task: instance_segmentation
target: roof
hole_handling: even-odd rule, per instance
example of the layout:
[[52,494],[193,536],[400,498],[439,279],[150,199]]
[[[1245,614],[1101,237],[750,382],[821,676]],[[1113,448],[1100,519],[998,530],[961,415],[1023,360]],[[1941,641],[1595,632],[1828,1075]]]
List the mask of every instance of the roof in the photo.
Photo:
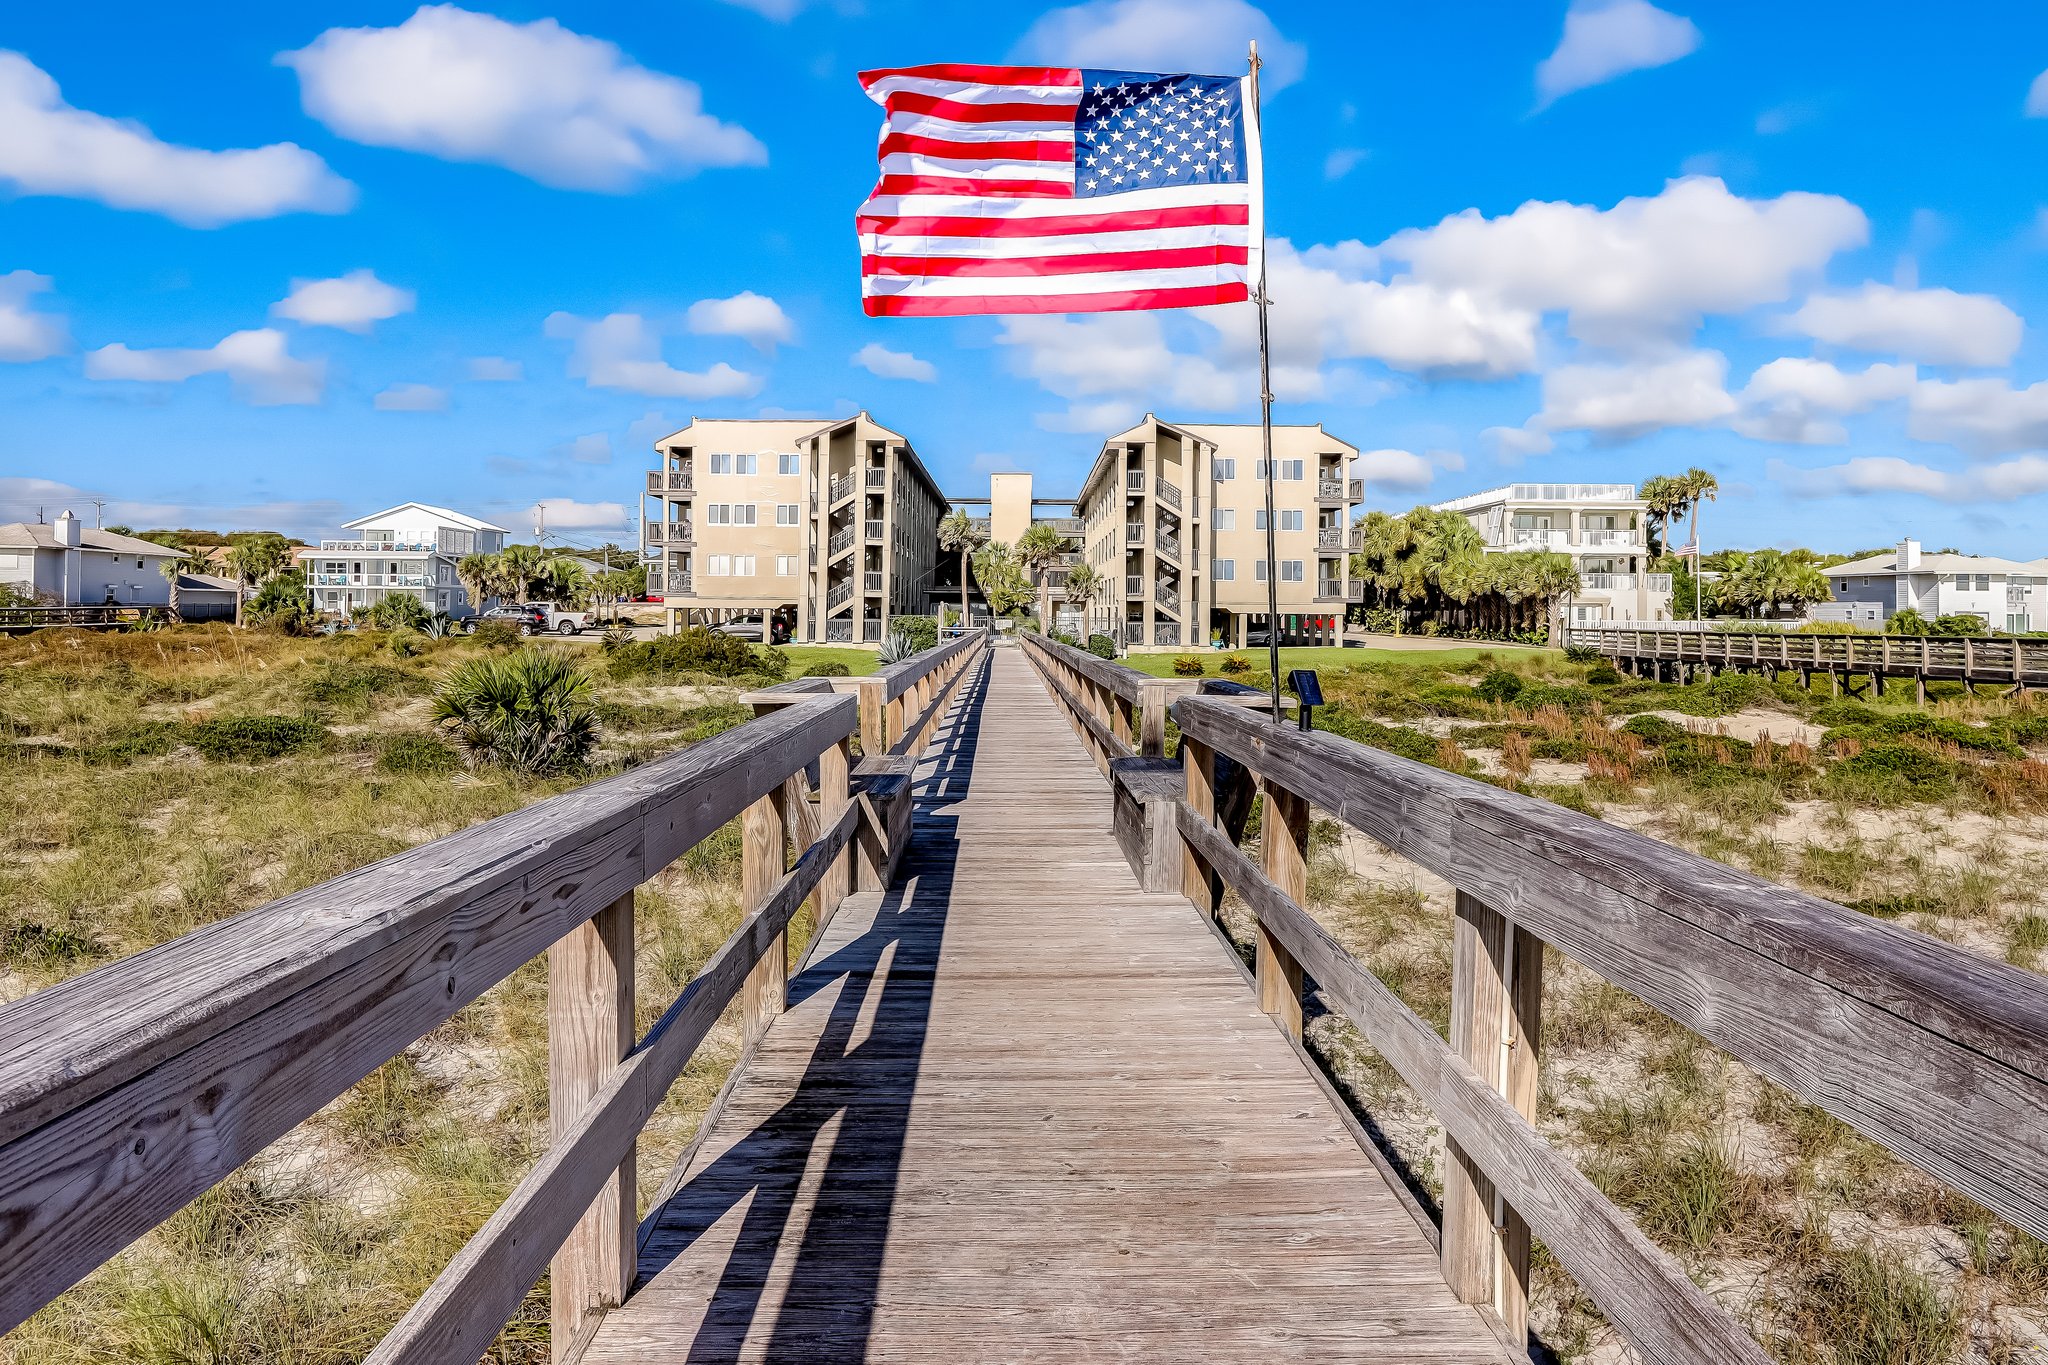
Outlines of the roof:
[[381,520],[408,508],[416,508],[437,518],[444,519],[446,524],[475,531],[487,531],[507,533],[506,528],[445,508],[419,502],[407,502],[343,524],[344,529],[356,529]]
[[[81,528],[81,548],[109,553],[175,557],[183,552],[160,544],[95,528]],[[40,523],[14,522],[0,525],[0,547],[15,548],[26,546],[51,549],[64,548],[57,539],[54,525]]]
[[[1987,573],[1994,572],[2030,574],[2043,573],[2048,561],[2015,561],[1994,557],[1944,553],[1922,553],[1916,567],[1905,571],[1911,573]],[[1896,550],[1863,559],[1829,567],[1822,571],[1829,577],[1862,574],[1887,574],[1896,572]]]
[[240,586],[234,579],[208,574],[180,573],[178,583],[181,591],[210,591],[237,592]]

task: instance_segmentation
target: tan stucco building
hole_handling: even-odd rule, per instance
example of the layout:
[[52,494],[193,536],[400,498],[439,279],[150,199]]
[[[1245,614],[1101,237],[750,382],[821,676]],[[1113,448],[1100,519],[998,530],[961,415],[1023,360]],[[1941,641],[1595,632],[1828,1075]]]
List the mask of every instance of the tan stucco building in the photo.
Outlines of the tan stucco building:
[[1353,510],[1362,498],[1361,482],[1350,473],[1358,449],[1315,425],[1273,427],[1277,561],[1267,563],[1262,439],[1259,425],[1167,423],[1149,414],[1142,423],[1109,439],[1084,482],[1076,503],[1084,526],[1082,557],[1111,582],[1110,604],[1091,609],[1091,627],[1113,626],[1131,650],[1177,650],[1220,640],[1239,647],[1268,629],[1268,573],[1276,575],[1281,642],[1341,642],[1345,607],[1363,595],[1347,576]]
[[785,622],[794,640],[876,643],[883,638],[889,616],[922,613],[936,553],[936,527],[948,504],[906,438],[863,413],[821,426],[816,420],[699,419],[657,442],[658,467],[648,473],[641,545],[650,567],[649,592],[664,598],[669,628],[756,616]]

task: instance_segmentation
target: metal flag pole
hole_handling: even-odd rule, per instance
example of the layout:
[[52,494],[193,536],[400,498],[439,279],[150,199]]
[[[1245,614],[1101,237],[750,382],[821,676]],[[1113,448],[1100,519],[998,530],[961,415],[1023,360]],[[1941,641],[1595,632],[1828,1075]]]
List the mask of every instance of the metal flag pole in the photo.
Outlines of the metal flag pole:
[[[1275,505],[1275,469],[1272,435],[1272,393],[1270,373],[1268,309],[1264,214],[1261,210],[1259,270],[1254,297],[1258,312],[1261,420],[1266,518],[1266,578],[1268,589],[1268,636],[1271,683],[1270,714],[1276,726],[1281,720],[1281,688],[1277,585],[1280,568],[1277,556],[1277,525]],[[1263,147],[1259,86],[1260,61],[1254,40],[1249,47],[1249,92],[1254,132]],[[1263,185],[1253,188],[1254,193],[1262,195]]]

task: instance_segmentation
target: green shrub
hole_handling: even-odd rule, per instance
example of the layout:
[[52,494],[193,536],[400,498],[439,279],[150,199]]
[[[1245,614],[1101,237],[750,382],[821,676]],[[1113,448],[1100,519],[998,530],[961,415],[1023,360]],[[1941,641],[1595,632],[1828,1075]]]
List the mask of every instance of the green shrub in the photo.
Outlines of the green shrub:
[[1859,752],[1836,761],[1828,773],[1828,784],[1838,794],[1887,804],[1902,801],[1939,801],[1954,793],[1956,770],[1953,764],[1919,745],[1896,742],[1881,742],[1867,745]]
[[1252,665],[1248,657],[1240,654],[1230,654],[1219,662],[1219,671],[1224,674],[1235,675],[1241,675],[1251,671]]
[[1609,664],[1601,663],[1589,670],[1586,681],[1589,685],[1600,686],[1610,686],[1622,683],[1622,675]]
[[1522,694],[1526,686],[1525,681],[1517,674],[1505,669],[1495,668],[1487,673],[1473,689],[1482,699],[1491,702],[1513,702]]
[[828,660],[813,664],[800,676],[807,677],[850,677],[850,669],[846,663],[834,660]]
[[1533,757],[1564,762],[1585,762],[1587,755],[1587,748],[1584,742],[1576,738],[1542,738],[1533,742],[1530,752]]
[[1599,662],[1603,657],[1597,647],[1588,645],[1569,645],[1563,651],[1567,661],[1583,664],[1591,664]]
[[1884,713],[1852,701],[1836,700],[1825,704],[1818,708],[1814,715],[1815,722],[1823,727],[1832,728],[1849,725],[1872,725],[1884,719]]
[[890,618],[888,628],[889,633],[905,635],[911,642],[915,653],[936,647],[938,641],[938,627],[936,622],[929,616],[899,616]]
[[757,647],[737,637],[701,627],[688,627],[672,635],[620,645],[608,655],[608,670],[614,678],[677,673],[701,673],[721,678],[752,674],[779,680],[787,675],[789,658],[779,650]]
[[320,661],[302,673],[295,689],[307,705],[358,714],[368,710],[373,698],[384,695],[405,694],[423,690],[424,684],[411,674],[389,665],[362,661],[329,659]]
[[188,741],[204,757],[212,761],[258,761],[297,752],[317,746],[329,737],[326,728],[317,721],[301,717],[247,715],[215,717],[189,726],[187,732]]
[[1690,732],[1682,726],[1663,717],[1645,714],[1631,717],[1620,729],[1636,736],[1653,745],[1662,745],[1672,741],[1686,739]]
[[381,747],[376,763],[377,770],[402,775],[428,775],[448,772],[460,766],[460,757],[449,745],[434,736],[401,733],[386,740]]
[[1204,661],[1200,656],[1189,654],[1176,655],[1173,661],[1173,669],[1176,676],[1189,677],[1199,677],[1204,675]]
[[380,629],[396,629],[401,627],[422,630],[430,624],[431,614],[418,597],[406,592],[389,594],[370,607],[366,619],[372,627]]
[[1524,687],[1514,699],[1516,706],[1532,711],[1548,706],[1575,713],[1588,709],[1596,699],[1595,695],[1583,686],[1559,684],[1539,684]]
[[2016,744],[2029,747],[2048,744],[2048,716],[2032,715],[2015,715],[1996,719],[1990,722],[1989,729]]
[[475,759],[542,775],[581,767],[597,740],[589,676],[562,655],[526,649],[514,654],[468,660],[452,670],[434,694],[433,719]]
[[490,648],[519,646],[525,638],[521,628],[509,621],[493,619],[476,622],[468,637],[478,646]]
[[1419,762],[1439,766],[1439,743],[1426,734],[1408,727],[1390,726],[1356,716],[1339,706],[1327,705],[1315,710],[1313,720],[1315,728]]
[[244,622],[286,635],[306,635],[311,633],[315,617],[308,598],[304,573],[294,570],[279,574],[263,582],[255,594],[244,606]]
[[1114,660],[1117,656],[1117,643],[1114,637],[1103,633],[1094,633],[1089,635],[1085,647],[1092,655],[1107,660]]
[[171,722],[144,722],[123,730],[95,744],[79,749],[78,754],[85,762],[98,766],[124,766],[145,757],[154,757],[170,752],[180,741],[180,726]]
[[2010,757],[2022,757],[2022,749],[2001,731],[1978,727],[1950,718],[1932,716],[1922,711],[1890,715],[1872,713],[1872,719],[1861,723],[1836,726],[1828,731],[1825,743],[1834,748],[1847,739],[1867,743],[1897,738],[1914,738],[1951,744],[1964,749]]

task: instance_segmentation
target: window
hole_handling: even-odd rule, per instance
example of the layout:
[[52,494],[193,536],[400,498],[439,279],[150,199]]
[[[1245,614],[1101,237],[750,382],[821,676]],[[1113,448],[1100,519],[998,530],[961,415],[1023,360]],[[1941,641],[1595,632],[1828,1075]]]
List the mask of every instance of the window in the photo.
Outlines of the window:
[[1979,574],[1975,576],[1975,587],[1976,591],[1982,592],[1990,590],[1990,575],[1986,574]]
[[756,472],[756,456],[752,454],[714,453],[709,456],[709,472],[713,474],[735,474],[750,475]]
[[757,524],[757,510],[755,504],[709,504],[707,508],[708,524],[716,526],[730,525],[737,526],[752,526]]
[[1954,574],[1954,587],[1959,590],[1968,590],[1970,582],[1970,575],[1961,573]]
[[1212,461],[1215,481],[1230,481],[1235,479],[1235,458],[1217,458]]
[[1235,509],[1215,509],[1212,516],[1214,530],[1220,532],[1235,530]]
[[778,576],[795,576],[797,572],[797,555],[777,555],[776,560],[777,565],[776,570]]
[[1299,531],[1304,529],[1304,512],[1299,509],[1290,510],[1282,509],[1280,513],[1280,529],[1284,531]]
[[733,557],[734,571],[735,576],[752,576],[755,572],[755,555],[738,555]]
[[714,554],[707,557],[707,565],[706,570],[707,576],[721,577],[730,575],[732,556],[723,554]]
[[1269,561],[1261,559],[1254,561],[1255,573],[1255,581],[1262,583],[1267,581]]
[[1256,509],[1254,513],[1254,519],[1253,530],[1258,531],[1263,531],[1267,529],[1267,519],[1265,509]]
[[799,504],[777,504],[776,522],[777,526],[795,526],[799,524]]
[[801,474],[801,455],[796,453],[785,453],[778,456],[778,471],[781,476],[797,476]]
[[1280,461],[1279,478],[1284,481],[1300,481],[1304,480],[1305,461],[1298,460]]
[[1212,561],[1213,571],[1213,577],[1219,581],[1234,581],[1235,573],[1234,559],[1217,559]]
[[1287,560],[1281,562],[1281,582],[1302,582],[1304,578],[1304,560]]

